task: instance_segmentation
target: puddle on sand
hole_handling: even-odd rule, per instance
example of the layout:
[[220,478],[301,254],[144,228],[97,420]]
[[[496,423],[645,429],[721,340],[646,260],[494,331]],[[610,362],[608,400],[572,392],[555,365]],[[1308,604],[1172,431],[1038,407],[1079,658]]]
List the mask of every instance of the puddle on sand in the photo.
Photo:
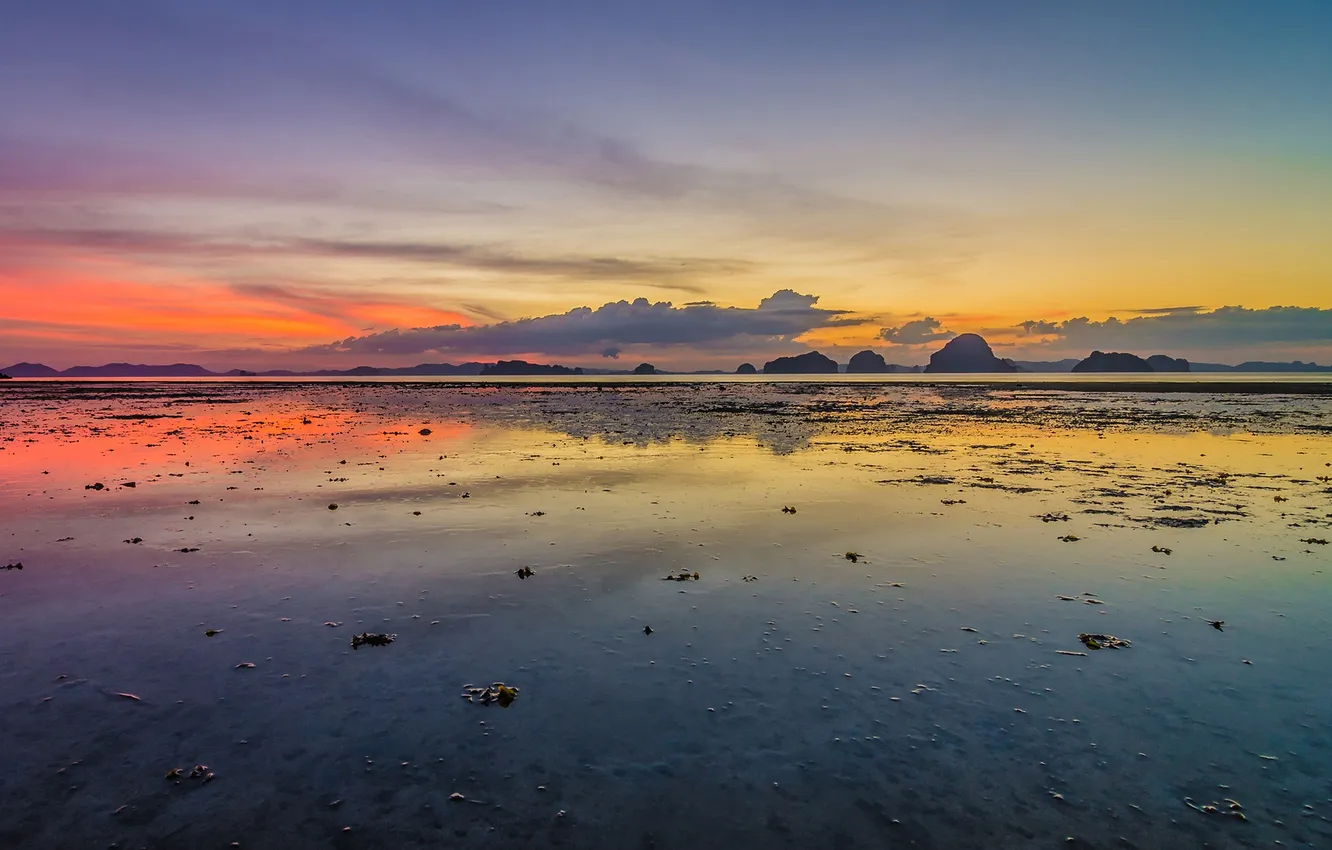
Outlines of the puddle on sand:
[[[1332,843],[1328,556],[1332,506],[1328,401],[1257,396],[1158,396],[956,389],[783,386],[627,388],[171,385],[23,385],[0,400],[0,562],[25,568],[0,572],[1,845],[22,847],[561,846],[570,847],[857,846],[1320,847]],[[520,692],[507,706],[461,695],[499,682]],[[1129,648],[1092,650],[1079,634],[1125,637]],[[352,648],[361,633],[394,639]]]

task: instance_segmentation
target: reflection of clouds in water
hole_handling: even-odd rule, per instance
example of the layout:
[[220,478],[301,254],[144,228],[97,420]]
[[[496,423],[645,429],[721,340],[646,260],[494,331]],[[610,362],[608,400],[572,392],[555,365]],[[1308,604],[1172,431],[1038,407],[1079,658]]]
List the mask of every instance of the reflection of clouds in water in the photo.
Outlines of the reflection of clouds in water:
[[510,396],[495,398],[493,405],[471,408],[470,414],[483,423],[561,432],[577,438],[597,438],[609,443],[630,444],[643,447],[679,440],[694,443],[706,443],[721,439],[749,438],[781,455],[804,449],[823,429],[820,424],[800,416],[779,415],[769,406],[729,402],[723,398],[700,399],[702,393],[689,390],[672,392],[665,398],[656,391],[584,392],[577,395],[534,395],[516,399]]
[[[619,837],[641,828],[706,847],[756,788],[779,782],[772,810],[804,830],[783,843],[814,847],[847,828],[846,844],[882,844],[886,818],[918,810],[920,797],[961,802],[902,824],[921,845],[973,846],[980,835],[1008,846],[1067,834],[1063,809],[966,808],[1001,786],[1023,800],[1049,795],[1049,763],[1074,780],[1093,775],[1142,810],[1134,819],[1084,818],[1079,833],[1151,846],[1183,808],[1162,786],[1195,794],[1219,751],[1279,752],[1290,782],[1271,783],[1269,761],[1238,757],[1226,777],[1250,809],[1295,821],[1305,800],[1318,800],[1322,725],[1307,721],[1328,696],[1319,644],[1328,606],[1315,544],[1328,503],[1308,466],[1327,462],[1320,437],[1209,438],[1207,417],[1253,416],[1250,427],[1294,430],[1314,420],[1284,399],[1159,399],[1167,417],[1138,416],[1136,429],[1100,434],[1098,424],[1152,409],[1150,397],[796,385],[753,388],[435,387],[420,385],[130,387],[131,398],[85,389],[70,403],[14,399],[0,418],[0,475],[19,479],[10,499],[0,485],[0,530],[27,563],[4,621],[24,653],[5,671],[19,709],[8,713],[14,781],[0,827],[36,846],[89,846],[97,835],[26,838],[43,823],[51,765],[69,757],[51,723],[78,723],[97,747],[77,768],[90,787],[162,780],[162,754],[209,727],[208,761],[226,767],[212,802],[250,823],[263,818],[243,788],[274,777],[269,754],[233,742],[261,737],[309,745],[280,766],[281,809],[297,816],[266,825],[296,835],[333,795],[354,802],[391,790],[398,803],[357,824],[424,846],[438,838],[439,820],[420,804],[463,763],[476,765],[463,791],[505,803],[494,833],[545,844],[551,809],[533,789],[548,781],[572,816],[554,837],[593,821]],[[439,688],[491,673],[524,687],[497,740],[521,759],[497,759],[468,707]],[[140,487],[88,496],[55,427],[67,427],[113,470],[132,471]],[[654,799],[704,788],[713,804],[690,817],[714,833],[676,836],[674,812],[651,822]],[[1069,660],[1082,632],[1115,632],[1135,642],[1130,653]],[[399,634],[395,648],[350,656],[347,628]],[[97,796],[73,803],[73,820],[101,828],[108,806]],[[124,820],[115,828],[138,844],[149,842],[162,823]],[[61,466],[11,464],[46,443]],[[1263,675],[1261,712],[1233,676]],[[182,706],[129,728],[124,711]],[[697,585],[662,582],[685,566],[702,573]],[[391,690],[394,712],[359,712]],[[1089,748],[1080,718],[1096,717],[1096,748]],[[52,685],[53,668],[92,678]],[[107,641],[136,651],[110,665]],[[197,622],[224,633],[181,640]],[[742,436],[704,453],[689,443]],[[1195,723],[1199,692],[1211,707],[1207,723]],[[1231,619],[1223,638],[1199,618]],[[872,820],[848,787],[876,801]],[[246,656],[260,663],[242,675],[229,672]],[[1180,831],[1179,846],[1198,846],[1195,830]],[[142,704],[106,698],[132,689]],[[1272,826],[1254,844],[1288,834]],[[156,473],[187,475],[149,486]]]
[[810,384],[740,385],[563,390],[555,397],[538,390],[504,391],[495,397],[495,421],[522,423],[581,436],[652,442],[674,437],[695,440],[746,435],[779,451],[797,451],[819,435],[844,436],[906,431],[949,432],[998,425],[1064,429],[1176,433],[1215,431],[1266,433],[1307,433],[1324,431],[1332,408],[1332,399],[1308,397],[1298,406],[1279,396],[1036,391],[995,387],[962,386],[922,387]]
[[1280,396],[1074,392],[983,386],[911,386],[801,383],[781,384],[703,384],[691,385],[617,386],[608,385],[463,387],[416,392],[407,404],[420,404],[441,415],[461,416],[477,422],[561,432],[577,437],[647,446],[675,439],[699,442],[736,437],[750,438],[778,453],[799,452],[820,436],[852,436],[907,431],[944,433],[1000,425],[1077,430],[1104,430],[1167,433],[1214,431],[1269,433],[1310,433],[1326,429],[1332,400],[1311,395],[1295,406]]

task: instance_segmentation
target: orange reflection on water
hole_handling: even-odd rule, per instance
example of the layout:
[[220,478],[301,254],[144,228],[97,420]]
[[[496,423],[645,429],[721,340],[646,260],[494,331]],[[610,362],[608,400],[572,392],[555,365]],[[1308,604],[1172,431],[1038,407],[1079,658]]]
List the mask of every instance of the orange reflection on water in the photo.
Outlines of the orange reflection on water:
[[418,447],[427,435],[431,446],[443,449],[466,440],[474,428],[468,423],[452,421],[429,425],[430,435],[418,433],[424,426],[417,420],[359,416],[348,411],[324,409],[304,410],[290,402],[225,405],[172,403],[172,407],[135,411],[133,401],[111,406],[98,402],[97,409],[49,417],[0,444],[0,484],[11,490],[103,483],[109,486],[128,480],[140,481],[234,470],[261,463],[292,465],[326,464],[333,455],[353,456],[397,450],[400,443],[414,439]]

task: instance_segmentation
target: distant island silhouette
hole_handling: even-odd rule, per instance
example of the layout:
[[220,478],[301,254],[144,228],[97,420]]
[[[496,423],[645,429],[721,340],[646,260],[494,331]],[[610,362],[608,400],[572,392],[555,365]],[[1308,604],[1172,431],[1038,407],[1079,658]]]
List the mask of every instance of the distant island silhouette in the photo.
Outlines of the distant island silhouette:
[[952,339],[930,357],[930,361],[924,371],[928,373],[1012,373],[1020,371],[1019,367],[1010,360],[1001,359],[995,356],[988,343],[977,334],[965,333]]
[[906,366],[893,363],[887,363],[884,357],[876,352],[867,349],[854,354],[847,363],[845,371],[849,374],[878,374],[901,373],[914,373],[922,371],[919,366]]
[[1101,372],[1131,373],[1136,372],[1154,372],[1153,367],[1144,359],[1133,354],[1117,352],[1105,353],[1098,350],[1093,352],[1087,357],[1074,366],[1071,371],[1076,373]]
[[1075,365],[1071,371],[1077,373],[1105,373],[1190,372],[1188,360],[1172,358],[1164,355],[1153,355],[1145,359],[1133,354],[1117,352],[1105,353],[1098,350],[1093,352],[1086,358]]
[[1189,361],[1183,358],[1172,358],[1166,355],[1155,354],[1146,358],[1148,364],[1157,372],[1191,372]]
[[1288,362],[1246,361],[1236,365],[1229,365],[1210,363],[1190,363],[1190,372],[1332,372],[1332,365],[1322,366],[1313,362],[1297,361]]
[[796,356],[780,357],[766,363],[763,368],[763,374],[838,374],[839,366],[835,361],[816,351],[812,351]]
[[576,367],[572,368],[559,365],[534,364],[523,360],[506,361],[502,360],[494,364],[483,367],[480,376],[530,376],[553,375],[584,375],[583,369]]
[[887,373],[889,369],[884,357],[876,352],[867,349],[859,352],[852,356],[848,362],[846,372],[850,374],[869,373]]
[[[728,374],[718,369],[674,373],[643,362],[632,370],[541,364],[518,360],[496,362],[426,363],[401,367],[381,367],[362,365],[345,369],[296,370],[278,369],[261,371],[241,369],[215,371],[190,363],[153,365],[118,362],[95,366],[76,366],[60,370],[41,363],[19,362],[0,370],[1,379],[86,378],[194,378],[239,377],[251,378],[426,377],[580,375]],[[1049,361],[1016,361],[995,356],[988,343],[977,334],[963,334],[951,340],[932,355],[928,366],[906,366],[886,362],[883,356],[869,349],[855,353],[844,368],[847,374],[925,373],[990,373],[1187,372],[1328,373],[1332,367],[1310,362],[1248,361],[1235,365],[1189,361],[1157,353],[1145,358],[1126,353],[1093,351],[1087,358]],[[815,350],[794,356],[779,357],[764,364],[762,370],[747,362],[740,364],[733,374],[836,374],[844,369],[834,360]]]

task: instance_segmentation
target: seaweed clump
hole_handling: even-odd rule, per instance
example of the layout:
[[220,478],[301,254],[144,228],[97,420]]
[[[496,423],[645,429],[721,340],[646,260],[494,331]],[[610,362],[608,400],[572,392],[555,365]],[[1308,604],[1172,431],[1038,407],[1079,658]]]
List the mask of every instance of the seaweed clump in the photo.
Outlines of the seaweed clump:
[[376,646],[386,646],[392,643],[397,639],[395,634],[363,632],[352,636],[351,641],[351,646],[353,650],[357,650],[361,645]]
[[1097,650],[1105,648],[1117,649],[1122,648],[1128,648],[1132,645],[1129,640],[1106,634],[1081,633],[1078,638],[1088,649]]

